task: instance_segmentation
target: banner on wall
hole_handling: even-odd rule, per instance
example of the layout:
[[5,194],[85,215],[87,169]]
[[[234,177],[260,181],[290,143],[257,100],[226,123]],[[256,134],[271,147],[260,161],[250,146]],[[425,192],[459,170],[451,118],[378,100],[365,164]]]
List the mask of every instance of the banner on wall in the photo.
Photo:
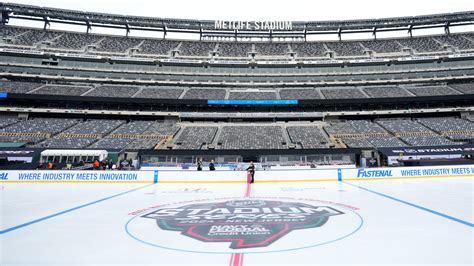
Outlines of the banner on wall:
[[150,182],[150,183],[154,182],[154,171],[0,171],[0,182],[75,182],[109,182],[113,183],[128,182],[135,182],[139,183]]
[[441,155],[464,154],[474,154],[474,144],[467,144],[463,145],[455,145],[433,146],[406,147],[384,148],[379,148],[378,151],[387,156],[397,156],[400,154],[407,156],[418,156]]
[[377,179],[381,178],[385,179],[396,178],[411,178],[434,177],[445,177],[468,176],[474,176],[474,165],[458,165],[454,166],[444,166],[422,167],[406,167],[384,168],[370,168],[348,169],[344,169],[342,172],[342,179]]
[[[70,182],[85,183],[89,182],[94,183],[181,183],[185,184],[196,183],[246,183],[247,178],[246,171],[199,171],[189,170],[167,171],[166,170],[142,171],[50,171],[40,170],[42,171],[0,171],[0,182],[49,182],[53,183]],[[369,179],[382,179],[444,177],[451,177],[474,176],[474,165],[456,165],[454,166],[409,167],[366,168],[350,169],[325,169],[321,170],[311,169],[291,169],[256,171],[255,176],[256,183],[329,181],[346,180]]]

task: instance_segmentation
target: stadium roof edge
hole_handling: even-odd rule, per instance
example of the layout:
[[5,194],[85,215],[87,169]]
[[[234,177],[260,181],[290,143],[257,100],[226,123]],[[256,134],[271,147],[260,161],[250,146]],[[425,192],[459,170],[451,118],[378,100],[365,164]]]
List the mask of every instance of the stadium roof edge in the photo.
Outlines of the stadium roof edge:
[[367,32],[381,30],[385,31],[407,29],[445,27],[460,25],[474,25],[474,11],[402,17],[329,21],[292,21],[292,28],[268,30],[256,29],[237,30],[233,29],[215,29],[215,20],[179,19],[121,15],[44,7],[11,3],[0,2],[1,20],[2,24],[6,24],[10,18],[44,21],[45,25],[50,22],[73,24],[79,22],[90,27],[94,26],[113,25],[126,29],[145,29],[166,32],[177,32],[196,33],[202,36],[227,36],[231,35],[244,37],[248,36],[255,37],[272,35],[277,36],[300,36],[308,34],[335,33],[340,34],[344,32],[350,33],[357,32]]

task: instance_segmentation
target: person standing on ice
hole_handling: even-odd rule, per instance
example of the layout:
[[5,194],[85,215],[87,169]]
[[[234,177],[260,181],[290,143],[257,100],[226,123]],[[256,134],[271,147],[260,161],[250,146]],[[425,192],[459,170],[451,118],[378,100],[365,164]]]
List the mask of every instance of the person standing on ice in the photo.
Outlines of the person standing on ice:
[[214,160],[210,160],[212,161],[209,163],[209,169],[210,171],[214,171],[215,169]]
[[249,167],[245,170],[247,170],[250,175],[251,173],[251,182],[249,183],[254,183],[255,166],[253,163],[253,161],[251,161]]
[[197,166],[197,171],[202,171],[202,159],[198,159]]

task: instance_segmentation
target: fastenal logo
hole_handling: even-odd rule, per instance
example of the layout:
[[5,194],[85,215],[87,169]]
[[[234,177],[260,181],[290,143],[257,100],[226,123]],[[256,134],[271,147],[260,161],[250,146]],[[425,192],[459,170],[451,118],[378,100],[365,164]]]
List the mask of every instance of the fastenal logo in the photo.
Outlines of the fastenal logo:
[[127,224],[127,232],[134,238],[142,242],[155,246],[186,251],[218,253],[230,252],[242,249],[252,251],[265,252],[307,247],[328,243],[340,238],[341,233],[346,237],[348,232],[352,233],[361,226],[361,218],[351,210],[343,210],[341,206],[331,206],[327,203],[280,200],[245,198],[243,199],[232,199],[159,207],[152,210],[147,210],[130,220]]
[[369,177],[389,177],[393,176],[392,174],[392,170],[369,170],[359,169],[358,172],[357,177],[364,177],[362,178]]

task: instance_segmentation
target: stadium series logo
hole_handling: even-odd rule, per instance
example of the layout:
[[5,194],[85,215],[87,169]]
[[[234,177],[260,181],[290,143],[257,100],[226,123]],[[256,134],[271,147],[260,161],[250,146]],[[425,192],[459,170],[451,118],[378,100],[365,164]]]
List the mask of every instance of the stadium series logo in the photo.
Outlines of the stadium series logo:
[[[221,246],[213,246],[220,250],[227,251],[243,249],[248,250],[252,248],[265,248],[267,252],[275,244],[279,244],[277,250],[281,250],[286,245],[291,244],[294,248],[293,231],[316,230],[313,235],[314,239],[304,239],[300,242],[320,242],[324,243],[328,240],[333,240],[334,234],[339,234],[338,230],[345,231],[340,226],[350,220],[356,222],[360,216],[355,217],[352,211],[344,211],[338,206],[330,206],[326,204],[249,198],[233,199],[187,204],[178,204],[174,206],[164,206],[145,211],[131,220],[127,225],[127,232],[133,237],[148,244],[165,248],[171,247],[163,238],[176,238],[171,233],[179,232],[190,241],[184,239],[179,249],[183,249],[184,243],[191,243],[185,251],[200,251],[199,246],[211,243],[225,243]],[[328,232],[320,229],[331,223],[335,217],[343,217],[347,215],[346,219],[337,219]],[[278,243],[289,235],[293,235],[289,242]],[[149,220],[155,224],[154,231],[150,226]],[[351,222],[348,228],[355,228]],[[202,243],[197,245],[196,240]]]
[[308,228],[319,227],[325,224],[330,216],[344,214],[343,212],[327,206],[313,206],[306,204],[275,201],[253,200],[234,200],[217,203],[185,205],[179,208],[163,208],[144,215],[142,217],[156,220],[158,226],[164,230],[180,231],[184,235],[206,242],[231,242],[230,248],[236,249],[268,246],[293,230]]

